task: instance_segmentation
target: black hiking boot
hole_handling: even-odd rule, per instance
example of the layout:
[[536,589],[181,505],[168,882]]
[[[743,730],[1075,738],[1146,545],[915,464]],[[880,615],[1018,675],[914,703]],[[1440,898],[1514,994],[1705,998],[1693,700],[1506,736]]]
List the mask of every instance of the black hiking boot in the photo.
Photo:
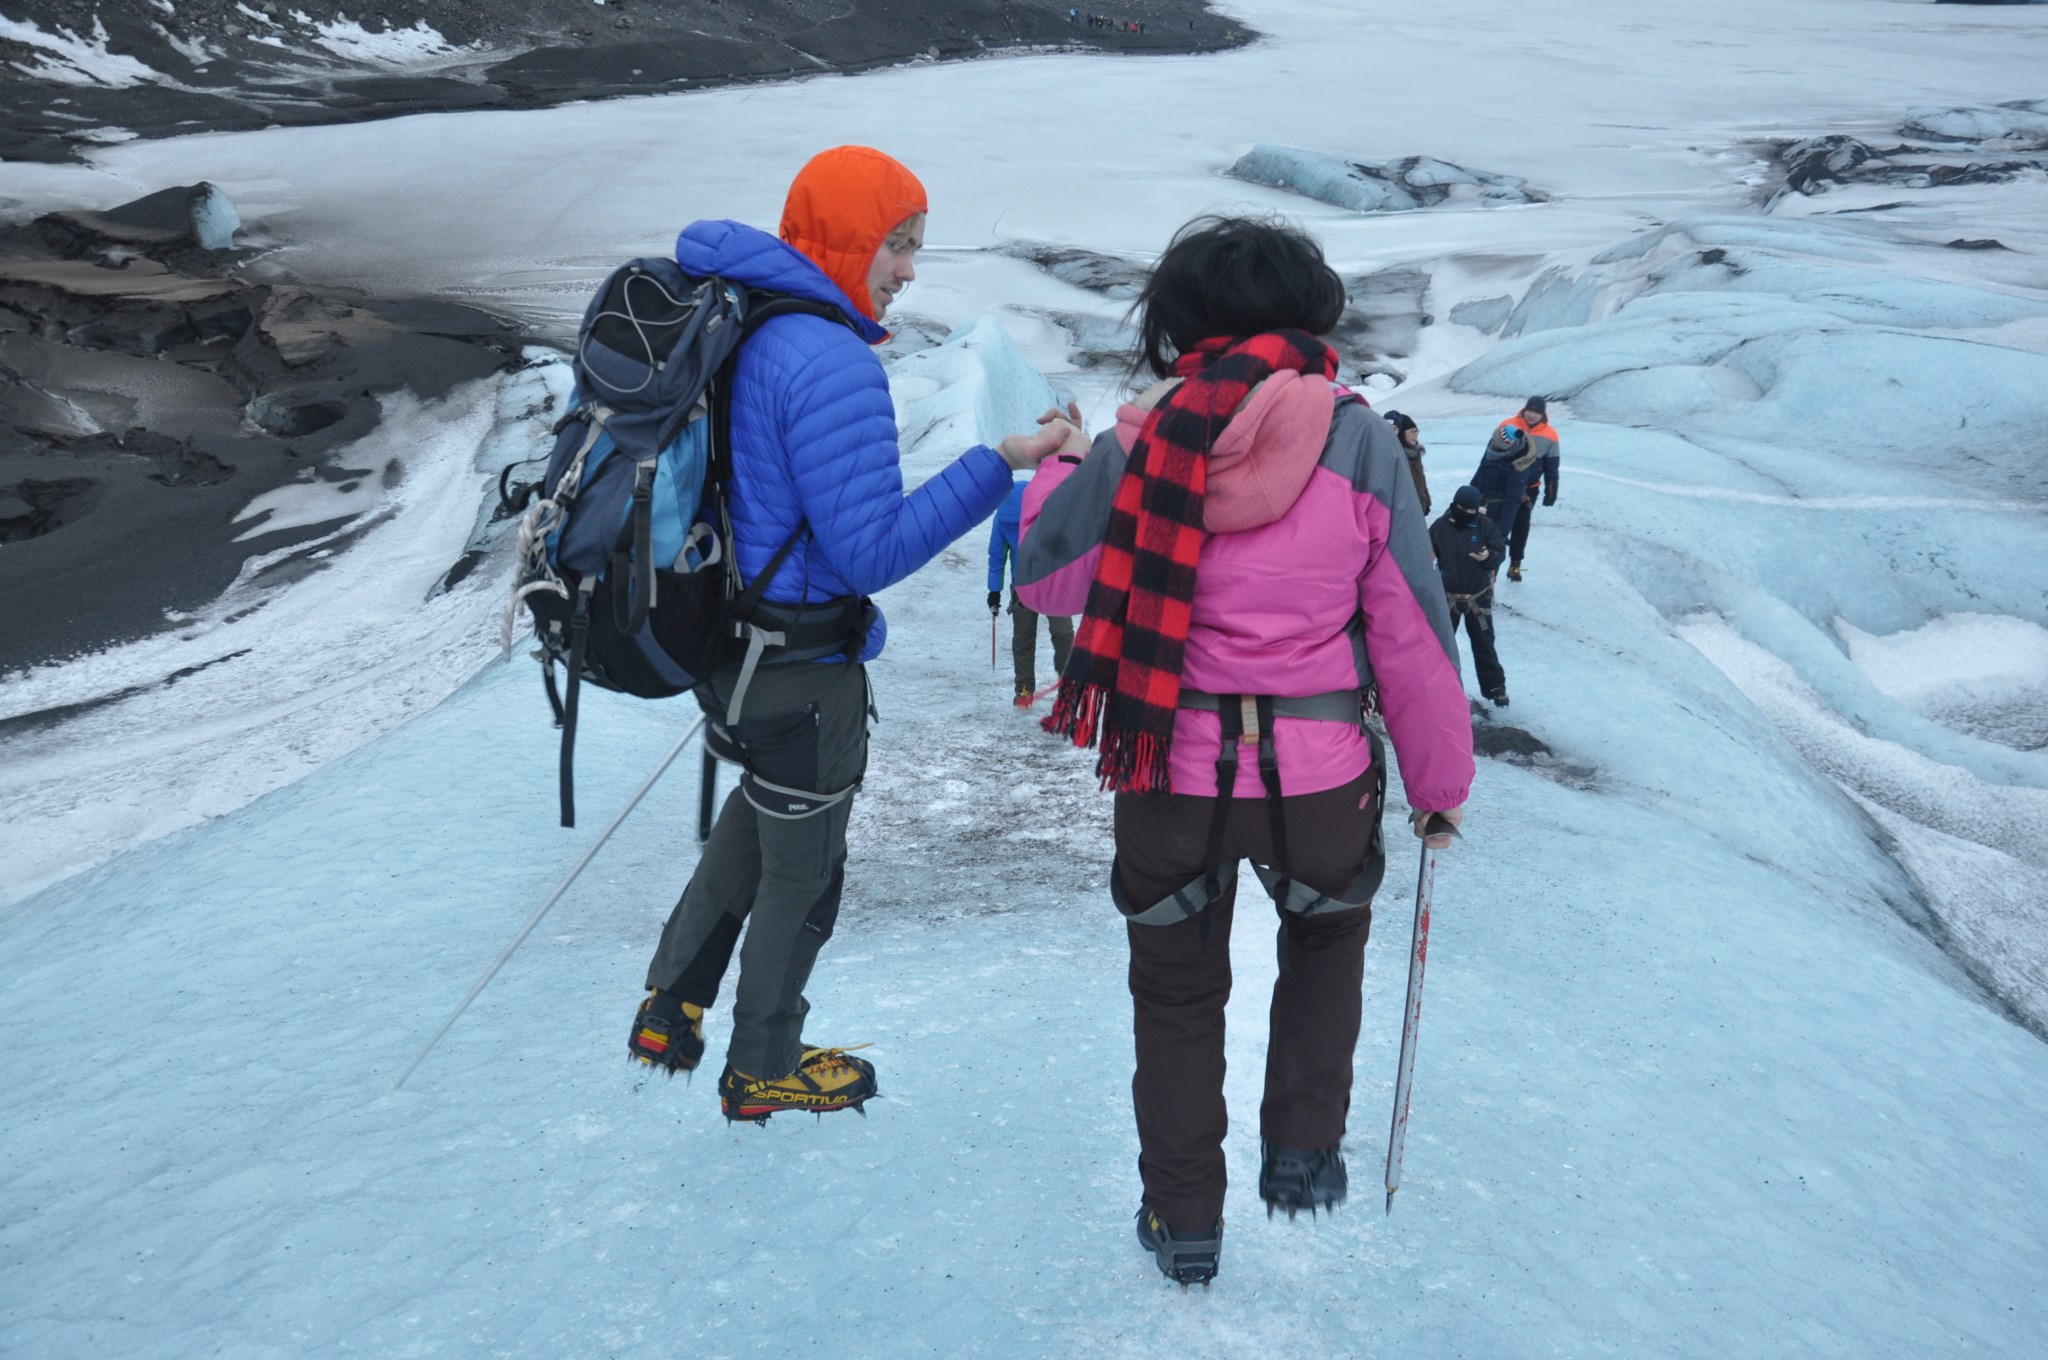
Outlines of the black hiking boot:
[[1512,561],[1509,566],[1507,575],[1510,582],[1519,583],[1523,580],[1523,569],[1520,561]]
[[1504,708],[1510,706],[1510,697],[1504,689],[1487,696],[1495,706]]
[[663,1070],[671,1076],[678,1072],[690,1072],[698,1066],[706,1049],[702,1026],[703,1010],[659,989],[649,989],[649,994],[639,1007],[629,1038],[629,1055],[636,1061]]
[[1269,1220],[1275,1210],[1284,1210],[1291,1220],[1304,1208],[1314,1216],[1319,1209],[1331,1210],[1346,1200],[1348,1192],[1348,1177],[1340,1147],[1309,1150],[1263,1145],[1259,1191],[1268,1208]]
[[1200,1283],[1207,1289],[1217,1273],[1223,1224],[1221,1218],[1208,1232],[1184,1233],[1171,1229],[1142,1202],[1137,1215],[1137,1236],[1141,1246],[1151,1253],[1163,1274],[1186,1289],[1191,1284]]
[[806,1048],[795,1072],[779,1078],[754,1078],[727,1066],[719,1081],[722,1110],[728,1120],[765,1123],[771,1115],[783,1111],[822,1113],[851,1108],[864,1115],[864,1103],[878,1094],[874,1065],[837,1048]]

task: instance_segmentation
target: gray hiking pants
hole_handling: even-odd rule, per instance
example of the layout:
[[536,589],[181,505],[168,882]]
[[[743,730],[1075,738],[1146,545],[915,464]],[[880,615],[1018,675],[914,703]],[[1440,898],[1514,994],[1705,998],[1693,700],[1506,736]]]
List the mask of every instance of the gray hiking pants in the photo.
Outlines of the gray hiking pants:
[[799,662],[757,670],[745,695],[740,723],[722,724],[737,669],[718,672],[698,696],[716,726],[711,747],[745,765],[739,787],[727,797],[690,881],[666,924],[646,982],[709,1009],[744,928],[728,1062],[748,1076],[774,1078],[794,1072],[801,1058],[803,1021],[810,1007],[802,994],[818,954],[833,932],[843,888],[848,820],[853,796],[865,768],[869,698],[863,666]]
[[[1036,652],[1040,615],[1023,604],[1013,588],[1010,594],[1009,609],[1013,622],[1013,668],[1015,683],[1019,691],[1036,691]],[[1046,614],[1045,619],[1053,647],[1055,680],[1063,672],[1070,654],[1074,635],[1074,623],[1071,617]]]

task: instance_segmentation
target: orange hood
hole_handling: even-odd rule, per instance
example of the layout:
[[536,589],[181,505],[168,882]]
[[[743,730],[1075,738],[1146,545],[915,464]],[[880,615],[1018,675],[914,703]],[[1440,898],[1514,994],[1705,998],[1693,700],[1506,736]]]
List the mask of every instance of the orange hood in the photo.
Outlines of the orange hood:
[[869,271],[878,250],[891,231],[908,217],[928,212],[924,186],[906,167],[880,151],[860,146],[842,146],[819,153],[802,168],[789,188],[780,225],[780,238],[812,261],[844,292],[862,316],[876,321],[867,285]]

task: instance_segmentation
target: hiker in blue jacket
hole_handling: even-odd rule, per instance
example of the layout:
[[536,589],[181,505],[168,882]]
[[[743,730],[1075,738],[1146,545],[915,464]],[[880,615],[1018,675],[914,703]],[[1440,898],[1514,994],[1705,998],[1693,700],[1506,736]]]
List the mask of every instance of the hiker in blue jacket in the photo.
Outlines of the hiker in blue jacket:
[[[1001,610],[1006,565],[1013,565],[1018,544],[1023,498],[1028,481],[1017,480],[993,520],[989,542],[987,606],[993,619]],[[1013,620],[1012,633],[1013,674],[1016,688],[1015,703],[1026,708],[1037,693],[1036,658],[1039,614],[1023,603],[1012,587],[1008,608]],[[1067,616],[1045,615],[1054,651],[1055,676],[1064,671],[1074,637],[1073,620]]]
[[635,1059],[671,1072],[693,1070],[705,1051],[703,1019],[737,945],[741,959],[720,1100],[727,1118],[761,1120],[780,1110],[826,1111],[859,1106],[877,1090],[869,1062],[804,1039],[804,987],[838,914],[845,870],[847,817],[866,765],[870,694],[865,665],[883,650],[886,624],[868,597],[908,576],[993,511],[1010,491],[1014,474],[1082,436],[1061,420],[969,451],[906,496],[885,370],[870,348],[887,337],[878,320],[913,277],[928,208],[922,184],[886,154],[849,145],[813,157],[789,188],[778,238],[733,221],[697,221],[679,235],[675,257],[684,270],[830,305],[838,319],[795,313],[768,319],[740,349],[732,381],[727,505],[742,583],[772,572],[755,620],[779,632],[782,646],[717,671],[695,693],[708,715],[706,749],[743,767],[652,959],[628,1046]]

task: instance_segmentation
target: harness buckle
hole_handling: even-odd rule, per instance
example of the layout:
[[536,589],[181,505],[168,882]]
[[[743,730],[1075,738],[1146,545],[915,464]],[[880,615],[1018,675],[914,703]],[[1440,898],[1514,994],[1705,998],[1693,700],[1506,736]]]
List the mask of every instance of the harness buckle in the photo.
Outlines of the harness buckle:
[[1242,744],[1258,744],[1262,737],[1258,713],[1258,696],[1242,695],[1237,697],[1240,711],[1241,731],[1238,741]]

